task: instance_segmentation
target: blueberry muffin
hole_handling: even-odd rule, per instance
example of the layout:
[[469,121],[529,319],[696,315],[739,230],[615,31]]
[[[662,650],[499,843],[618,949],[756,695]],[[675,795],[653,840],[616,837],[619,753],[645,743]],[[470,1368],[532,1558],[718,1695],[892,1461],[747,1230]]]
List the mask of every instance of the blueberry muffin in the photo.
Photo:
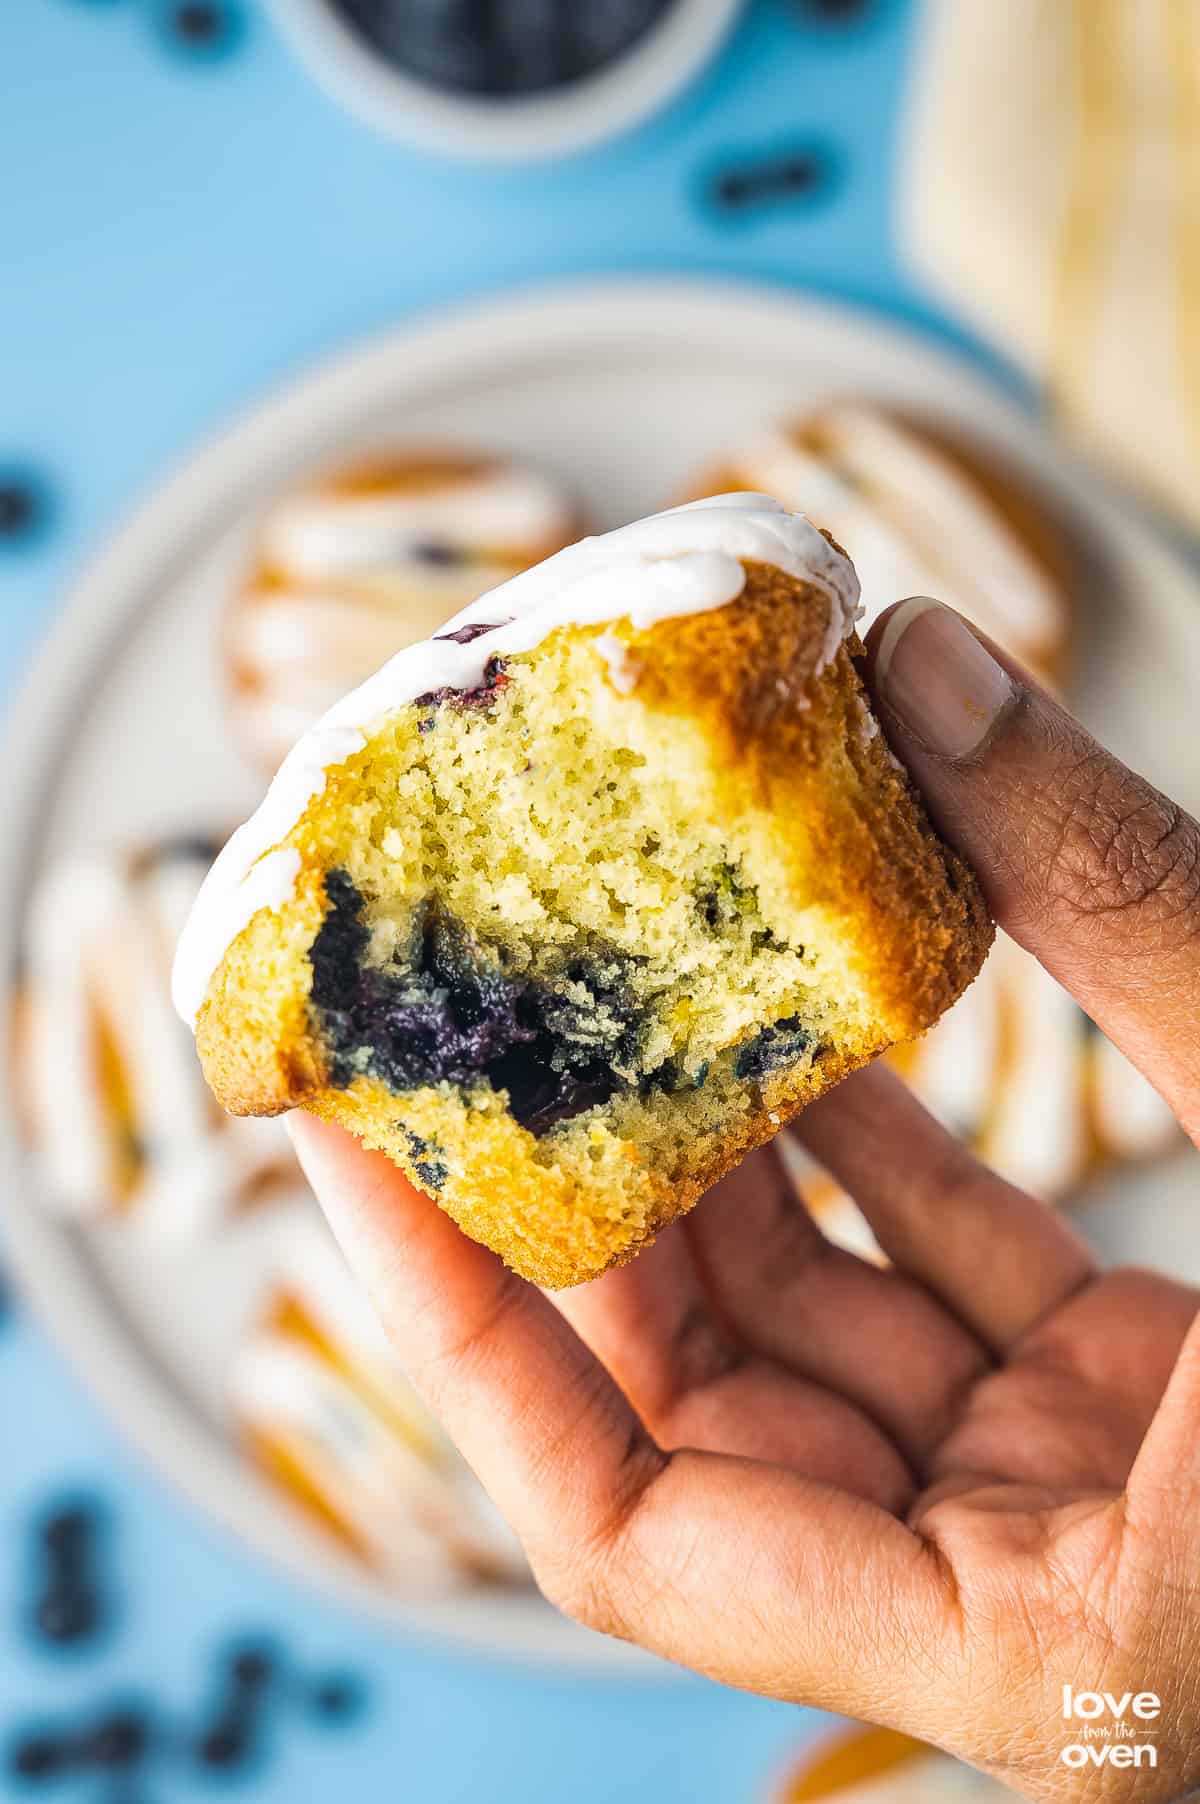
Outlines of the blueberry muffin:
[[702,494],[740,487],[764,490],[789,508],[802,510],[846,547],[859,575],[865,623],[869,624],[890,602],[914,594],[930,594],[955,607],[1042,677],[1059,683],[1067,670],[1081,557],[1070,533],[996,457],[941,427],[860,400],[829,403],[809,416],[765,431],[737,450],[692,492]]
[[529,1573],[518,1546],[465,1464],[413,1391],[368,1303],[311,1202],[282,1219],[277,1272],[258,1321],[232,1360],[229,1401],[242,1441],[257,1464],[293,1503],[392,1586],[409,1594],[456,1590],[480,1581],[526,1582]]
[[[122,1214],[150,1233],[179,1238],[197,1233],[297,1175],[286,1136],[276,1122],[231,1119],[216,1106],[202,1076],[194,1045],[171,1005],[170,966],[175,943],[218,844],[192,839],[161,842],[130,851],[83,853],[54,864],[33,890],[25,939],[25,972],[18,999],[16,1084],[40,1190],[50,1206],[78,1218]],[[64,1131],[64,1098],[70,1098],[70,1131]]]
[[366,459],[278,499],[258,527],[252,568],[231,610],[226,637],[227,680],[238,731],[271,771],[301,732],[350,688],[362,681],[401,646],[426,636],[470,601],[574,539],[580,528],[575,509],[553,479],[519,459],[415,449]]
[[977,972],[993,932],[972,873],[939,841],[877,728],[855,667],[857,583],[846,556],[805,520],[758,496],[736,495],[669,512],[569,548],[470,606],[436,638],[402,652],[306,735],[285,761],[262,807],[216,862],[179,946],[175,997],[195,1026],[204,1070],[222,1104],[237,1113],[273,1114],[298,1105],[341,1123],[390,1156],[471,1234],[541,1285],[573,1285],[631,1257],[747,1151],[848,1071],[934,1022]]

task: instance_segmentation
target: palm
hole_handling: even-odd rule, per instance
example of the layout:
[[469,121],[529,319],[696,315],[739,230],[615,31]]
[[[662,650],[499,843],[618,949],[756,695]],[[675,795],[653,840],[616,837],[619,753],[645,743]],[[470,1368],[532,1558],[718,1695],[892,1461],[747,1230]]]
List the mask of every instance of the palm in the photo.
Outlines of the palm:
[[[626,1564],[683,1593],[696,1584],[725,1597],[740,1584],[749,1618],[774,1623],[788,1574],[812,1571],[815,1515],[826,1537],[816,1562],[832,1619],[869,1612],[910,1662],[938,1664],[950,1636],[973,1708],[972,1733],[992,1707],[999,1722],[1013,1674],[1036,1673],[1041,1696],[1058,1696],[1048,1677],[1044,1628],[1095,1650],[1087,1683],[1137,1689],[1142,1677],[1112,1665],[1117,1610],[1107,1617],[1101,1595],[1120,1590],[1125,1618],[1158,1616],[1162,1564],[1129,1562],[1123,1491],[1198,1307],[1194,1291],[1143,1271],[1097,1275],[1069,1230],[1041,1207],[962,1159],[884,1071],[865,1074],[804,1118],[804,1136],[820,1157],[831,1157],[904,1267],[881,1271],[827,1244],[801,1209],[772,1153],[758,1153],[632,1267],[562,1299],[564,1311],[614,1375],[662,1446],[739,1459],[739,1508],[723,1526],[709,1498],[692,1500],[710,1518],[710,1532],[680,1540],[679,1524],[635,1511],[621,1551]],[[736,1663],[727,1652],[703,1663],[738,1683],[809,1696],[814,1682],[802,1669],[766,1680],[743,1633]],[[897,1609],[915,1551],[949,1582]],[[593,1583],[586,1610],[615,1631],[649,1638],[639,1615],[597,1605]],[[944,1745],[963,1699],[943,1690],[924,1728]],[[902,1173],[878,1149],[899,1144],[909,1154]],[[864,1714],[852,1691],[832,1701]],[[980,1257],[987,1259],[988,1285],[973,1282]],[[921,1253],[906,1232],[921,1220]]]
[[[769,1154],[759,1154],[628,1267],[552,1302],[506,1272],[379,1158],[311,1119],[296,1132],[307,1170],[398,1341],[410,1372],[521,1536],[543,1588],[574,1615],[737,1685],[874,1720],[954,1750],[1044,1800],[1175,1799],[1200,1780],[1200,1667],[1194,1659],[1200,1508],[1200,1334],[1193,1291],[1134,1271],[1102,1277],[1063,1219],[971,1162],[884,1069],[854,1076],[799,1117],[800,1138],[858,1201],[892,1264],[883,1271],[828,1247]],[[981,639],[920,598],[886,615],[870,630],[866,668],[890,743],[922,787],[937,825],[976,868],[998,922],[1040,960],[1161,1093],[1200,1145],[1200,1016],[1195,1007],[1200,920],[1200,826],[1108,755],[1003,656],[986,683],[998,712],[980,717]],[[1061,1685],[1165,1694],[1156,1773],[1072,1770],[1061,1762]]]
[[[1132,1270],[1094,1276],[1066,1234],[1046,1273],[1047,1290],[1064,1290],[1062,1260],[1081,1259],[1076,1283],[1066,1273],[1066,1297],[1007,1344],[1004,1321],[972,1329],[924,1282],[897,1270],[879,1271],[827,1243],[796,1205],[787,1180],[771,1153],[759,1153],[721,1185],[690,1218],[632,1267],[561,1299],[563,1308],[620,1381],[665,1446],[696,1446],[776,1463],[890,1509],[930,1536],[985,1496],[989,1516],[1015,1515],[1120,1492],[1198,1307],[1195,1291],[1149,1273]],[[858,1093],[878,1115],[882,1074],[872,1074]],[[842,1119],[852,1085],[837,1100]]]
[[[501,1509],[518,1523],[540,1583],[567,1611],[739,1686],[901,1726],[1057,1798],[1044,1758],[1060,1681],[1136,1692],[1148,1676],[1124,1647],[1162,1649],[1181,1628],[1162,1598],[1188,1592],[1187,1539],[1170,1525],[1193,1512],[1200,1482],[1193,1427],[1200,1391],[1200,1337],[1187,1335],[1198,1301],[1188,1288],[1136,1271],[1101,1277],[1063,1220],[967,1159],[886,1070],[865,1071],[804,1113],[803,1139],[857,1197],[894,1264],[885,1271],[830,1246],[807,1216],[773,1153],[758,1153],[629,1266],[556,1298],[562,1314],[463,1235],[380,1155],[364,1153],[337,1130],[306,1121],[302,1146],[318,1190],[356,1199],[340,1225],[350,1253],[393,1322],[419,1323],[406,1348],[411,1375],[463,1442]],[[1022,1751],[1004,1741],[1017,1687],[1036,1732]],[[1183,1743],[1169,1784],[1144,1798],[1174,1796],[1191,1759]],[[1178,1711],[1185,1728],[1200,1727],[1200,1701]]]
[[999,1367],[971,1387],[960,1417],[937,1450],[911,1516],[931,1533],[948,1496],[967,1501],[985,1474],[1009,1493],[1010,1507],[1018,1512],[1040,1499],[1050,1504],[1121,1491],[1198,1305],[1191,1289],[1140,1271],[1120,1271],[1097,1279],[1034,1328]]

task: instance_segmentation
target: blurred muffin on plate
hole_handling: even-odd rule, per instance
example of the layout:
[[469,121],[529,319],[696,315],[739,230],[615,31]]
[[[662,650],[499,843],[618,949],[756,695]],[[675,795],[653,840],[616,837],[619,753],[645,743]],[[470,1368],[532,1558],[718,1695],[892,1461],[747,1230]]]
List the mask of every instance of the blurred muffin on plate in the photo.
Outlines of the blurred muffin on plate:
[[480,1583],[523,1582],[528,1574],[519,1547],[465,1464],[409,1384],[369,1303],[351,1275],[332,1236],[315,1210],[289,1215],[279,1252],[277,1280],[260,1321],[233,1361],[230,1377],[231,1403],[242,1437],[255,1460],[292,1500],[391,1584],[410,1592],[443,1591]]
[[127,850],[78,853],[51,866],[34,889],[29,905],[23,975],[16,998],[16,1091],[41,1192],[56,1211],[84,1219],[119,1213],[152,1235],[184,1240],[298,1176],[281,1121],[237,1121],[217,1108],[200,1073],[191,1035],[171,1006],[169,980],[174,944],[219,842],[192,838],[162,841]]
[[1000,935],[980,977],[930,1036],[903,1049],[894,1061],[929,1109],[1008,1180],[1048,1200],[1066,1199],[1106,1166],[1156,1156],[1178,1142],[1180,1130],[1166,1102],[1040,964],[1013,941]]
[[851,1727],[806,1748],[773,1794],[770,1804],[816,1804],[829,1798],[840,1804],[998,1804],[1014,1795],[995,1781],[932,1748],[893,1731],[860,1725]]
[[837,400],[802,418],[766,428],[736,449],[691,491],[698,496],[738,489],[765,491],[789,509],[804,512],[848,551],[861,580],[864,612],[861,634],[888,604],[913,594],[929,594],[955,607],[1040,676],[1059,683],[1069,664],[1079,553],[1066,529],[994,455],[941,427],[862,400]]
[[[927,1036],[896,1050],[888,1057],[929,1110],[1004,1178],[1049,1202],[1069,1201],[1115,1166],[1157,1158],[1184,1144],[1181,1131],[1165,1100],[1034,958],[1005,936],[999,934],[978,978]],[[839,1188],[790,1141],[785,1155],[793,1178],[829,1238],[869,1257],[877,1250],[862,1216]]]
[[[729,456],[695,492],[738,487],[765,491],[829,531],[851,556],[862,580],[863,634],[885,606],[907,595],[926,593],[952,604],[1046,682],[1058,686],[1069,673],[1085,556],[1073,533],[994,454],[931,422],[865,400],[840,398],[792,422],[766,427]],[[1003,1175],[1052,1202],[1071,1197],[1098,1172],[1116,1163],[1159,1155],[1178,1141],[1178,1130],[1161,1098],[1030,956],[1001,936],[976,982],[928,1035],[890,1056],[927,1106]],[[789,1153],[806,1197],[832,1236],[869,1253],[874,1243],[849,1198]]]
[[418,448],[361,460],[280,497],[260,521],[251,570],[232,607],[227,629],[226,670],[235,718],[243,737],[268,769],[273,769],[306,727],[404,645],[431,635],[442,622],[487,591],[577,538],[584,527],[575,506],[554,479],[521,458]]

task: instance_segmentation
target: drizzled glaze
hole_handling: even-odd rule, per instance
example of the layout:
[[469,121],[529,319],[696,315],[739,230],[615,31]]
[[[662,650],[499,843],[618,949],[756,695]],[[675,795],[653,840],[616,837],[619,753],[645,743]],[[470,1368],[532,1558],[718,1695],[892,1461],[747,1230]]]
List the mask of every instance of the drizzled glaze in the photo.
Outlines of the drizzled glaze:
[[253,575],[230,615],[225,646],[239,728],[272,771],[305,729],[402,646],[430,635],[452,614],[578,536],[574,507],[555,479],[516,459],[430,457],[409,454],[377,458],[280,498],[260,521]]
[[849,548],[860,577],[865,618],[869,623],[891,602],[910,594],[934,594],[956,608],[1023,659],[1037,665],[1052,662],[1064,632],[1064,604],[1056,586],[978,481],[921,433],[866,405],[844,401],[831,404],[794,430],[776,429],[731,461],[738,478],[765,488],[789,507],[802,508]]
[[[627,618],[639,632],[668,619],[714,610],[737,598],[745,585],[744,561],[764,562],[825,592],[831,607],[817,669],[830,662],[857,619],[859,591],[854,569],[808,520],[760,494],[732,494],[679,507],[569,547],[480,598],[447,623],[439,636],[406,648],[332,708],[288,753],[256,814],[232,837],[209,873],[178,944],[172,990],[180,1015],[194,1024],[211,980],[231,943],[262,908],[280,909],[291,897],[300,867],[300,852],[282,844],[325,783],[327,771],[358,752],[381,719],[430,691],[469,691],[481,685],[488,660],[528,653],[560,627],[600,625]],[[501,621],[494,629],[467,639],[460,628]]]
[[924,1103],[1009,1181],[1051,1200],[1067,1195],[1084,1180],[1097,1160],[1145,1158],[1165,1151],[1179,1130],[1166,1103],[1121,1052],[1091,1026],[1077,1004],[1032,957],[1007,938],[999,937],[979,977],[913,1052],[904,1075]]
[[260,1448],[278,1450],[296,1467],[373,1567],[409,1591],[457,1589],[481,1575],[520,1581],[528,1571],[518,1546],[457,1452],[412,1389],[375,1314],[314,1207],[284,1217],[276,1284],[267,1313],[236,1356],[230,1379],[231,1405]]
[[[28,1014],[21,1070],[35,1164],[49,1205],[77,1217],[101,1216],[119,1208],[145,1235],[180,1240],[205,1231],[265,1185],[292,1171],[290,1148],[277,1122],[226,1117],[214,1107],[190,1041],[171,1008],[167,977],[171,950],[199,887],[207,859],[200,848],[165,845],[135,857],[106,853],[79,854],[50,869],[33,893],[27,942]],[[64,1107],[72,1111],[68,1131],[64,1131]]]
[[465,476],[448,473],[442,481],[409,490],[349,482],[306,491],[279,504],[264,522],[260,552],[267,566],[300,581],[326,582],[335,577],[358,577],[412,567],[428,569],[428,548],[445,547],[463,557],[504,564],[524,546],[551,544],[562,532],[567,514],[560,493],[538,472],[515,465],[500,465]]

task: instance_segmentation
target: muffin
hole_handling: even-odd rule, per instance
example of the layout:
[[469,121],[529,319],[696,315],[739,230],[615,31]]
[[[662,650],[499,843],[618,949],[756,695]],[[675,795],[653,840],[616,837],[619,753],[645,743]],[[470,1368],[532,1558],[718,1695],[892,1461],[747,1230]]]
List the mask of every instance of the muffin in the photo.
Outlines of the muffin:
[[[1046,681],[1060,684],[1070,667],[1081,554],[1069,531],[993,458],[942,428],[866,402],[842,399],[788,425],[765,431],[722,464],[711,483],[749,482],[804,510],[845,544],[858,570],[867,620],[904,595],[927,592],[953,604]],[[1151,1157],[1176,1143],[1177,1128],[1160,1097],[1029,955],[1002,941],[981,978],[928,1037],[900,1051],[894,1062],[928,1106],[1008,1179],[1053,1202],[1075,1194],[1092,1176],[1119,1161]],[[803,1191],[831,1237],[867,1252],[872,1240],[851,1202],[821,1173],[800,1169]]]
[[835,1798],[838,1804],[1000,1804],[1014,1795],[988,1777],[929,1746],[889,1730],[857,1724],[806,1747],[779,1788],[773,1794],[775,1804],[812,1804]]
[[161,842],[131,851],[77,855],[52,866],[32,892],[25,946],[25,970],[18,998],[16,1086],[40,1189],[50,1207],[79,1218],[122,1213],[150,1232],[186,1239],[297,1174],[281,1123],[232,1119],[216,1106],[202,1076],[194,1045],[171,1005],[169,974],[174,944],[216,849],[215,842],[188,839]]
[[406,649],[306,735],[285,761],[263,805],[211,871],[179,945],[174,986],[217,1098],[234,1113],[270,1115],[298,1105],[342,1124],[393,1159],[470,1234],[540,1285],[572,1285],[632,1256],[749,1150],[851,1069],[932,1024],[978,971],[993,933],[974,876],[938,839],[874,721],[855,666],[857,584],[846,556],[805,520],[758,496],[739,495],[671,511],[570,548],[468,607],[438,638]]
[[253,1459],[290,1498],[356,1556],[400,1590],[426,1592],[460,1588],[471,1583],[526,1580],[528,1572],[518,1546],[467,1467],[412,1390],[367,1299],[355,1284],[329,1232],[311,1206],[288,1218],[275,1285],[257,1326],[235,1356],[230,1375],[230,1401],[237,1428]]
[[1003,936],[979,982],[921,1046],[906,1049],[896,1062],[928,1106],[1007,1179],[1050,1201],[1071,1196],[1096,1171],[1115,1162],[1147,1158],[1178,1141],[1179,1128],[1168,1106],[1150,1084],[1096,1028],[1065,990],[1024,950]]
[[692,491],[699,495],[734,488],[763,489],[788,508],[802,510],[846,547],[859,575],[864,619],[868,626],[888,604],[913,594],[930,594],[956,608],[1040,676],[1059,683],[1068,668],[1079,554],[1067,531],[999,460],[944,428],[860,400],[831,402],[805,418],[767,430],[735,452]]
[[531,465],[515,458],[417,449],[363,460],[278,499],[259,523],[251,569],[231,609],[225,648],[229,694],[239,733],[270,771],[304,729],[406,643],[423,638],[476,597],[568,543],[580,531],[576,510],[556,483]]

